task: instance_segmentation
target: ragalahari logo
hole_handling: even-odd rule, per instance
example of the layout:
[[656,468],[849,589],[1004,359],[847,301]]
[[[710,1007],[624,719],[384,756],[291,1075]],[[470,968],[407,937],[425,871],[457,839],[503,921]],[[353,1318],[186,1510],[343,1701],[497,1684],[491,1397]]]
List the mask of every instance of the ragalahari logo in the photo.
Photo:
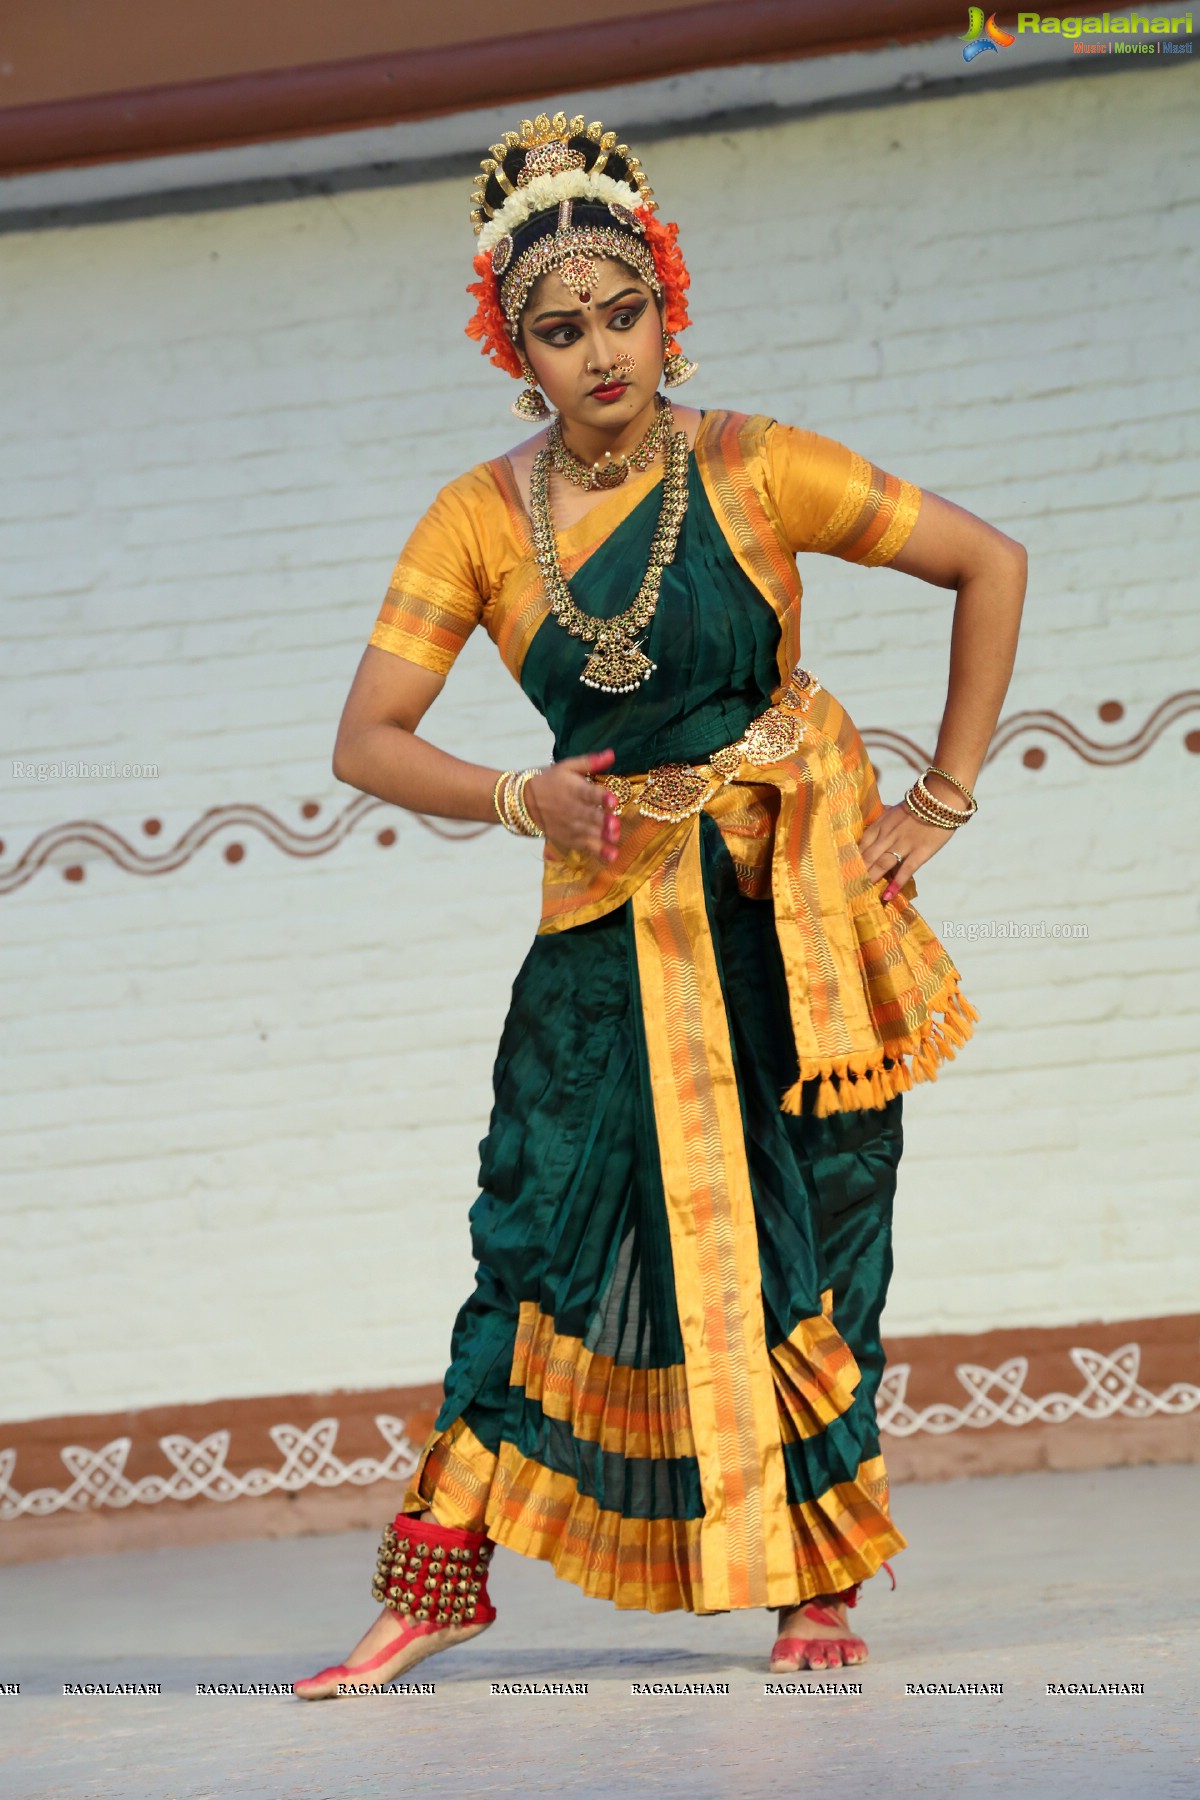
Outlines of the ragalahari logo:
[[995,13],[988,15],[985,21],[982,7],[972,6],[968,8],[969,30],[960,40],[964,43],[963,58],[968,64],[985,51],[997,52],[1002,47],[1010,47],[1016,42],[1016,37],[997,26]]

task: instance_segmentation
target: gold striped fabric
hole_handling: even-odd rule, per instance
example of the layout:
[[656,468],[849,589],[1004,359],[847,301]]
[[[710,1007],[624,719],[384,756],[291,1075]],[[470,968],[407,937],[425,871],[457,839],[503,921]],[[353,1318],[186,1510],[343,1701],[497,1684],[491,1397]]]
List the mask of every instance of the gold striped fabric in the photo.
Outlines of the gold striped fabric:
[[[406,1489],[401,1510],[411,1515],[432,1507],[440,1524],[487,1533],[494,1542],[549,1563],[557,1576],[620,1608],[658,1612],[684,1609],[698,1613],[728,1610],[730,1586],[739,1587],[738,1571],[713,1592],[704,1583],[704,1519],[642,1519],[603,1509],[567,1475],[524,1456],[512,1442],[502,1441],[498,1455],[488,1451],[461,1416],[443,1431],[430,1434]],[[773,1585],[770,1605],[790,1605],[870,1579],[888,1558],[907,1547],[907,1540],[890,1518],[888,1477],[882,1455],[860,1462],[852,1480],[835,1484],[811,1501],[785,1505],[776,1525],[787,1548],[790,1576]]]
[[867,566],[884,566],[895,557],[911,533],[920,511],[921,489],[889,473],[839,441],[809,430],[774,424],[763,434],[767,490],[783,537],[792,552],[824,553]]
[[368,642],[371,646],[391,652],[445,677],[480,617],[480,599],[423,573],[403,559],[397,566]]

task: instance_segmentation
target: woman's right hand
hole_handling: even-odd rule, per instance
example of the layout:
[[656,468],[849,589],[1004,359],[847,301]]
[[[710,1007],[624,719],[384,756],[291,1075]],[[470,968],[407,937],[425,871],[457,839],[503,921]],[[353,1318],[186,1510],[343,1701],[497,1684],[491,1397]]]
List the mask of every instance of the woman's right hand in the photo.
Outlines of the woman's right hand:
[[585,852],[609,863],[617,858],[621,824],[615,795],[601,784],[588,781],[587,776],[612,766],[616,753],[611,747],[600,752],[564,758],[531,777],[524,787],[524,801],[536,824],[544,831],[548,841],[560,850]]

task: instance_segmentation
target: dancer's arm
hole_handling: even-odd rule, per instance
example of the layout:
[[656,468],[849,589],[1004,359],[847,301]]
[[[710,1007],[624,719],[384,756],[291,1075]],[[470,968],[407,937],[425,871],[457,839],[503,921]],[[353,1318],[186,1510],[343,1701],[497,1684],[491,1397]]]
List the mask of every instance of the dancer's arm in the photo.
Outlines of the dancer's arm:
[[[933,761],[971,789],[982,766],[1011,677],[1026,585],[1027,563],[1025,546],[953,502],[891,475],[843,443],[810,430],[775,425],[766,440],[766,479],[785,536],[792,550],[823,553],[866,566],[886,566],[957,592],[951,633],[949,689]],[[901,802],[885,809],[863,832],[859,846],[872,879],[890,877],[881,898],[888,900],[955,832],[922,822]],[[929,792],[961,811],[964,797],[952,783],[929,774]]]
[[[916,522],[890,567],[956,593],[951,630],[947,695],[933,762],[973,789],[996,727],[1013,671],[1027,580],[1027,552],[1020,542],[938,494],[924,489]],[[885,874],[890,878],[882,898],[888,899],[955,833],[919,821],[901,804],[886,809],[864,832],[859,846],[873,879]],[[964,806],[963,795],[950,783],[931,773],[925,780],[930,791],[956,809]]]
[[[365,650],[342,713],[333,754],[334,777],[390,803],[429,816],[496,822],[493,794],[501,769],[462,760],[416,735],[418,726],[444,685],[447,677],[373,645]],[[565,758],[526,783],[525,798],[531,814],[557,848],[588,851],[611,861],[616,852],[601,788],[585,780],[588,771],[610,768],[615,753],[610,749],[595,754]]]

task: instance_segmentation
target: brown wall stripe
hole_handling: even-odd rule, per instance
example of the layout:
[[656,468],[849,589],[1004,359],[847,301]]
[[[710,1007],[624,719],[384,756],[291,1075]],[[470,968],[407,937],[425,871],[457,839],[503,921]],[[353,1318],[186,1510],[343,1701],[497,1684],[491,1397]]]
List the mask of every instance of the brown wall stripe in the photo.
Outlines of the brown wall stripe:
[[[504,103],[535,111],[549,95],[753,61],[809,57],[962,33],[965,11],[955,0],[863,0],[851,10],[831,0],[717,0],[715,4],[653,6],[614,21],[585,8],[552,30],[527,28],[545,18],[526,5],[493,17],[526,29],[486,40],[445,42],[455,34],[448,25],[441,41],[346,58],[334,29],[318,40],[328,46],[322,59],[294,68],[287,30],[265,35],[232,0],[215,0],[229,35],[228,65],[240,62],[237,47],[254,32],[259,66],[215,78],[182,80],[176,74],[185,55],[170,31],[160,31],[162,84],[145,83],[132,91],[88,93],[0,109],[0,175],[373,127]],[[98,62],[111,64],[105,50],[121,27],[112,7],[96,6],[74,13],[62,28],[64,87],[74,87],[78,68],[88,64],[90,32],[97,41]],[[1078,12],[1076,7],[1050,7],[1047,16]],[[401,13],[396,33],[412,38]],[[142,54],[139,69],[156,66]]]

